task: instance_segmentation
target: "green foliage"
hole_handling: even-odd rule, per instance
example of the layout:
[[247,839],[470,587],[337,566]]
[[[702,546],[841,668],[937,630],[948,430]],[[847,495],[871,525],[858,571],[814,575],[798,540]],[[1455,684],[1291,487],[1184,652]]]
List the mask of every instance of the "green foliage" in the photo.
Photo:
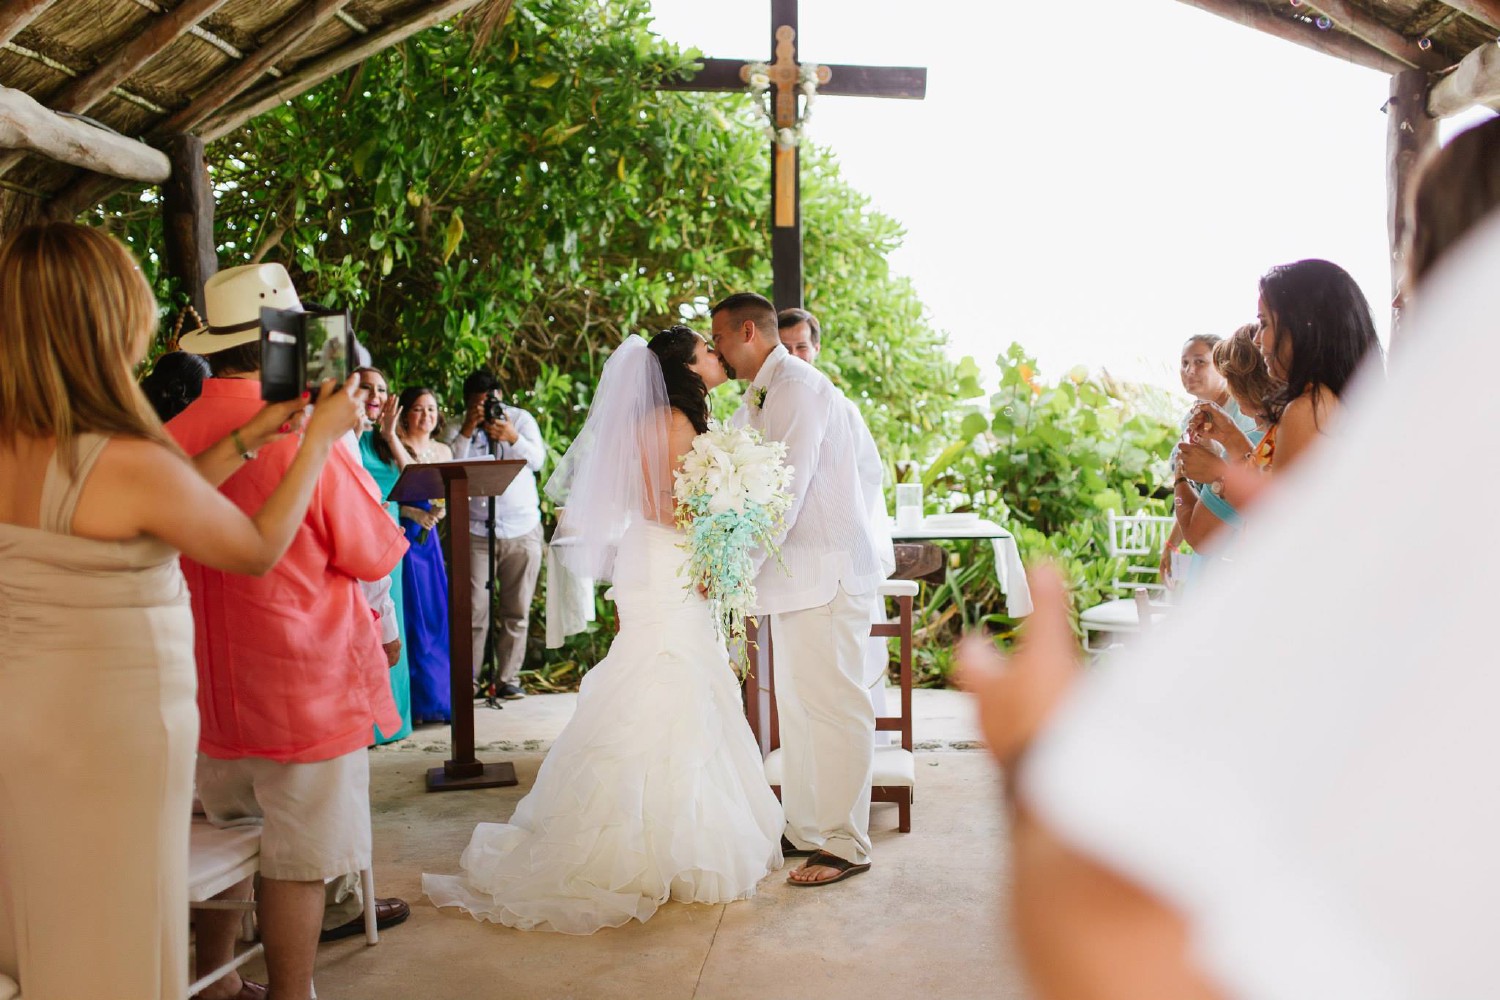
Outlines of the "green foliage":
[[[999,391],[970,407],[961,417],[960,436],[930,451],[936,455],[921,475],[928,490],[949,510],[975,512],[1010,527],[1026,562],[1046,560],[1056,564],[1070,585],[1075,614],[1114,595],[1109,586],[1124,567],[1107,556],[1106,513],[1167,513],[1164,501],[1152,498],[1167,475],[1166,461],[1178,432],[1168,416],[1172,405],[1166,394],[1091,376],[1079,367],[1052,384],[1041,380],[1034,360],[1016,343],[997,359]],[[946,582],[925,595],[920,622],[922,648],[945,652],[962,629],[986,624],[1008,638],[1017,622],[1004,614],[989,543],[967,542],[952,546]],[[943,653],[931,652],[919,661],[922,683],[945,684],[952,661]],[[979,366],[967,358],[958,366],[961,396],[978,394]]]

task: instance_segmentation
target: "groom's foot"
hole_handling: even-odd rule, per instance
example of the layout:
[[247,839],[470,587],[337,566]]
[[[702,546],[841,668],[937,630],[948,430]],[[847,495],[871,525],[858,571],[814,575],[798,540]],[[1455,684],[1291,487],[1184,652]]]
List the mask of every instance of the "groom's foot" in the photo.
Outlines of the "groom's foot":
[[509,682],[501,682],[496,688],[495,693],[495,697],[504,700],[518,700],[524,698],[525,694],[524,690],[517,685]]
[[848,879],[869,870],[871,866],[869,862],[857,864],[823,851],[817,851],[811,855],[804,864],[790,873],[787,883],[800,887],[806,887],[828,885]]

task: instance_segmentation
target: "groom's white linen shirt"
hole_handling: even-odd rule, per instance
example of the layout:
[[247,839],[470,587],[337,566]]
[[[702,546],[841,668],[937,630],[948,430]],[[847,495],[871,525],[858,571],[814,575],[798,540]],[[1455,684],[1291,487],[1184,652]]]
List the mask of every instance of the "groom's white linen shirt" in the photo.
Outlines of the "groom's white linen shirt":
[[[840,585],[849,594],[871,593],[885,578],[881,548],[872,529],[867,489],[861,480],[858,437],[869,433],[857,411],[827,377],[778,345],[763,363],[735,419],[760,431],[769,440],[782,440],[787,446],[787,463],[793,467],[792,498],[778,542],[781,566],[763,550],[756,554],[757,614],[780,614],[822,606],[833,600]],[[760,389],[766,390],[762,406],[754,405]]]

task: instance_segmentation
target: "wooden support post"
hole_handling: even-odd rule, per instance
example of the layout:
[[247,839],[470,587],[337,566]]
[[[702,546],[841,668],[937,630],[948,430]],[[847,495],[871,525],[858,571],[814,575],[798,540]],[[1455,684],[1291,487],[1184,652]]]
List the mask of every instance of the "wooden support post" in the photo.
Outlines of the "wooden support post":
[[217,258],[214,234],[214,196],[205,164],[203,139],[193,135],[179,134],[167,138],[160,144],[171,162],[172,174],[162,186],[165,261],[167,273],[177,279],[201,318],[207,316],[204,300],[204,282],[217,271]]
[[[1392,289],[1399,295],[1404,279],[1409,197],[1413,177],[1424,155],[1437,141],[1437,121],[1427,113],[1431,81],[1428,73],[1418,70],[1409,70],[1392,76],[1390,98],[1386,106],[1387,124],[1388,231],[1389,237]],[[1393,308],[1391,340],[1393,348],[1399,332],[1399,308]]]

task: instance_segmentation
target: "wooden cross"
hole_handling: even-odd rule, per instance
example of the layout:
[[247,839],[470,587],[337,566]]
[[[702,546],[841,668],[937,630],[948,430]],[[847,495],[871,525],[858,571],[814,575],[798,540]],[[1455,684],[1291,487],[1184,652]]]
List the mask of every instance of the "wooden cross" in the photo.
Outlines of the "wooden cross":
[[[773,298],[778,309],[802,307],[803,299],[799,156],[797,146],[771,140]],[[798,0],[772,0],[772,58],[769,69],[774,124],[778,130],[796,126],[801,67],[797,55]],[[818,95],[924,99],[926,86],[926,69],[917,67],[879,67],[834,65],[818,67]],[[689,91],[737,91],[745,89],[751,72],[749,60],[707,58],[701,71],[690,77],[666,81],[660,85],[662,89]]]

